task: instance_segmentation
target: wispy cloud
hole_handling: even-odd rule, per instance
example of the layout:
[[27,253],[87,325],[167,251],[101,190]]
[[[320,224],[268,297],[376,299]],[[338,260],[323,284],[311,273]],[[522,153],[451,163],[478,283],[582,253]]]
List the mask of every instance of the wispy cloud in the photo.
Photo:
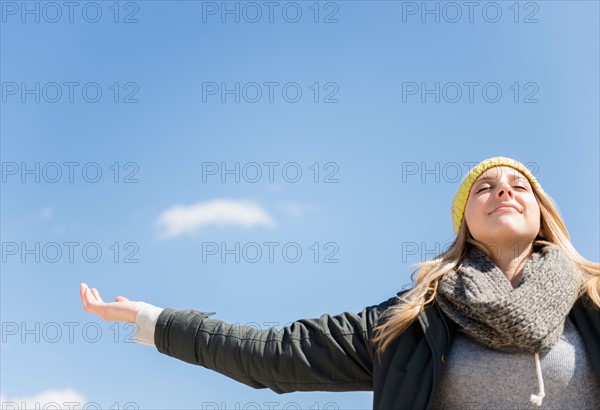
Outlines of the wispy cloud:
[[55,211],[52,207],[46,206],[34,213],[29,216],[29,223],[33,225],[43,224],[51,220],[56,224],[52,226],[45,225],[49,230],[50,228],[53,235],[61,235],[77,233],[79,230],[79,226],[76,224],[69,224],[67,225],[56,220],[55,215]]
[[37,223],[45,221],[51,219],[54,214],[54,210],[49,207],[45,207],[30,217],[30,222],[33,223]]
[[162,212],[157,221],[160,228],[159,238],[164,239],[171,238],[196,231],[204,227],[212,225],[221,226],[231,225],[246,228],[258,226],[265,226],[271,228],[275,227],[275,220],[261,206],[252,201],[248,200],[217,199],[189,205],[175,205]]
[[2,409],[7,408],[29,409],[44,408],[61,408],[66,404],[71,408],[81,409],[87,405],[85,397],[72,388],[68,388],[63,390],[57,390],[49,389],[32,396],[16,397],[7,397],[2,393],[0,393],[0,405]]
[[276,203],[275,207],[290,216],[294,218],[300,218],[308,214],[318,212],[318,207],[312,204],[303,204],[296,202],[288,201]]

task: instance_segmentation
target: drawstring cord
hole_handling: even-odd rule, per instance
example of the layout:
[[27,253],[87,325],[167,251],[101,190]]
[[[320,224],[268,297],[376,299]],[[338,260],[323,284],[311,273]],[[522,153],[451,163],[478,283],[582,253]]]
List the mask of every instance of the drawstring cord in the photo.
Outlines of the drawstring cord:
[[534,354],[536,371],[539,391],[537,395],[533,393],[530,398],[530,401],[538,406],[541,406],[543,398],[545,397],[545,393],[543,380],[540,361],[538,352],[535,352]]

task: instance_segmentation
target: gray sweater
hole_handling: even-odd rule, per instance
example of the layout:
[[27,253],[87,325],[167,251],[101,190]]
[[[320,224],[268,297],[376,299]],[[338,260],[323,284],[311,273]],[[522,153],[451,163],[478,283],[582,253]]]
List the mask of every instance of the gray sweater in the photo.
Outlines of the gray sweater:
[[[600,386],[593,372],[579,333],[567,317],[563,334],[557,344],[547,354],[539,356],[546,394],[540,408],[529,402],[530,395],[537,392],[537,380],[533,353],[506,353],[490,349],[478,343],[466,335],[458,333],[449,353],[440,385],[435,394],[432,409],[457,409],[464,410],[487,409],[491,410],[528,409],[585,409],[600,410]],[[136,318],[136,331],[134,335],[136,342],[154,347],[154,331],[158,317],[163,309],[143,302]]]
[[530,395],[538,392],[534,355],[530,353],[508,353],[490,349],[464,334],[458,332],[449,353],[439,387],[434,396],[432,409],[508,409],[600,409],[600,386],[589,361],[580,334],[567,316],[563,333],[559,340],[547,354],[540,356],[541,369],[546,393],[540,408],[529,401]]

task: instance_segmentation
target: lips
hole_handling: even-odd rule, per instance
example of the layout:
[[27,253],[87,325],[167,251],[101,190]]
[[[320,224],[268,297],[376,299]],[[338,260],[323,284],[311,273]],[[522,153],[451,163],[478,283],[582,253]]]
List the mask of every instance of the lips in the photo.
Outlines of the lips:
[[492,211],[491,213],[493,213],[499,210],[510,208],[508,209],[513,209],[520,213],[521,212],[519,208],[516,205],[512,204],[508,204],[504,203],[506,204],[501,204]]

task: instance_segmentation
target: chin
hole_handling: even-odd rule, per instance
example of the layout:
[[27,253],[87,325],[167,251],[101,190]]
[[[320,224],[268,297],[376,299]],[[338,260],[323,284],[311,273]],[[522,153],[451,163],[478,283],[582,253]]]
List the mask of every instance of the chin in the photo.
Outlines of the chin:
[[485,238],[482,242],[486,243],[501,242],[507,242],[511,240],[520,241],[531,236],[530,234],[521,230],[510,227],[505,226],[501,227],[495,226],[487,229],[484,231]]

